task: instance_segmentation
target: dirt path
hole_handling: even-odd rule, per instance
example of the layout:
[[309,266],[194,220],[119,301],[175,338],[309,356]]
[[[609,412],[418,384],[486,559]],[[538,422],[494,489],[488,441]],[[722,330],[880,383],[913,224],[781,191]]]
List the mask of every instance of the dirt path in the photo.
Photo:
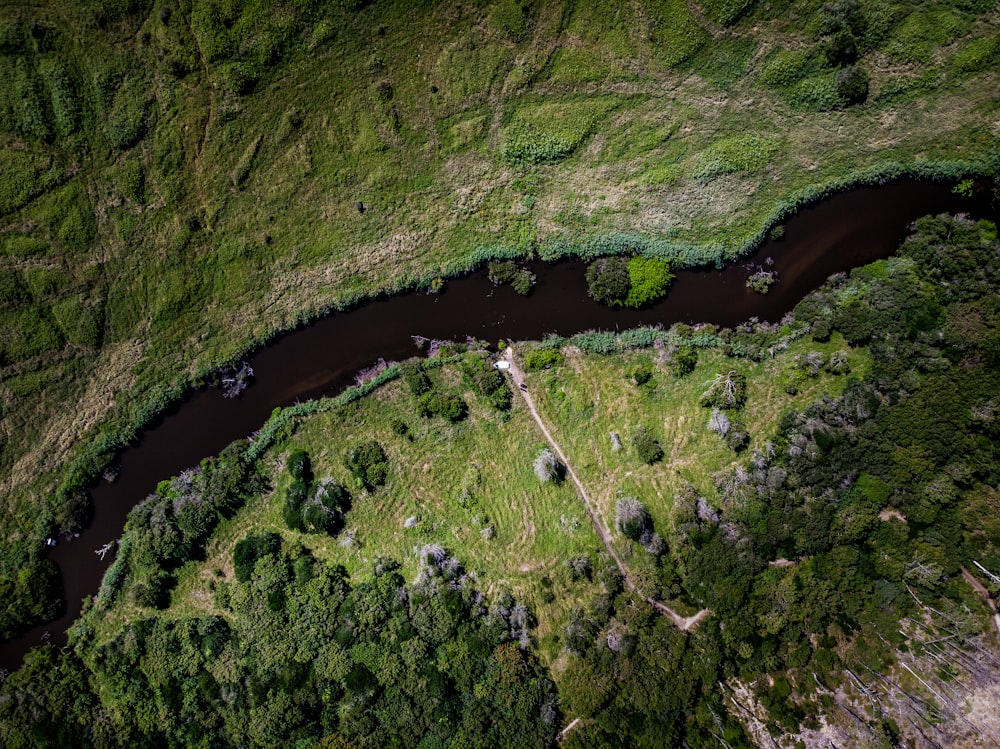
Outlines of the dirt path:
[[511,348],[507,348],[501,357],[510,364],[509,372],[517,389],[546,440],[566,469],[567,474],[575,485],[589,515],[596,533],[610,556],[618,567],[626,589],[637,594],[666,616],[679,628],[684,631],[689,631],[711,612],[706,608],[689,617],[683,617],[661,602],[647,596],[636,588],[627,568],[613,547],[610,533],[600,518],[586,490],[558,442],[554,438],[538,411],[532,397],[524,386],[524,375],[513,358]]

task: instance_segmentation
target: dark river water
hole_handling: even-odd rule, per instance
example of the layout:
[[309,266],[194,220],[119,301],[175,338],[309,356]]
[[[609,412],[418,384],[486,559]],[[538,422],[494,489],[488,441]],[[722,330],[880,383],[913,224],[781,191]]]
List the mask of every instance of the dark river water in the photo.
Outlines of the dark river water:
[[446,339],[538,339],[550,333],[571,334],[591,329],[621,330],[641,325],[708,322],[731,327],[751,317],[775,322],[830,275],[890,255],[906,235],[909,222],[928,213],[967,211],[980,214],[986,202],[954,196],[946,185],[908,181],[877,188],[860,188],[831,197],[789,219],[782,240],[767,242],[750,261],[771,257],[781,280],[765,297],[745,289],[745,261],[722,270],[679,271],[666,299],[644,310],[613,310],[594,303],[587,295],[583,263],[576,261],[532,265],[539,281],[530,297],[520,297],[509,287],[494,288],[483,270],[449,282],[443,294],[412,293],[376,300],[345,313],[337,313],[281,337],[252,356],[255,383],[237,399],[225,399],[219,390],[196,391],[144,431],[139,443],[120,454],[120,476],[114,483],[102,482],[91,490],[95,510],[92,525],[77,539],[59,544],[49,555],[61,568],[67,605],[63,617],[0,645],[0,668],[17,669],[26,650],[50,636],[53,642],[65,642],[65,631],[79,614],[84,597],[95,595],[112,555],[101,561],[94,550],[120,537],[128,510],[154,490],[157,484],[259,428],[275,407],[337,392],[352,383],[356,373],[379,359],[403,359],[419,354],[411,336]]

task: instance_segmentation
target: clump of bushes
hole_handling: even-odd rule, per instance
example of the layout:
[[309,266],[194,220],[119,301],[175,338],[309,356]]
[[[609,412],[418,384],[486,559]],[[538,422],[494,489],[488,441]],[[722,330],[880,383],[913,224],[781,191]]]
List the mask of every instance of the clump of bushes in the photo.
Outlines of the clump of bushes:
[[523,296],[530,294],[536,280],[536,275],[512,261],[490,262],[488,268],[488,277],[495,285],[508,284],[519,294]]
[[616,527],[622,535],[642,545],[648,553],[659,556],[666,550],[664,541],[653,529],[652,519],[645,505],[637,499],[632,497],[624,497],[619,499],[616,505],[615,521]]
[[774,284],[778,282],[778,273],[772,269],[773,263],[773,259],[768,257],[763,264],[748,263],[749,276],[746,281],[746,287],[760,294],[766,294]]
[[410,391],[417,399],[417,411],[423,417],[440,416],[452,422],[464,419],[468,412],[468,406],[461,397],[455,394],[443,392],[435,387],[433,383],[424,370],[416,363],[410,362],[402,365],[403,379]]
[[388,477],[389,464],[388,459],[381,445],[375,441],[369,441],[349,448],[345,456],[345,463],[360,486],[370,491],[384,484]]
[[749,436],[743,423],[736,419],[731,420],[728,415],[717,408],[713,408],[707,426],[708,430],[719,435],[734,452],[739,452],[746,448],[749,442]]
[[651,465],[661,460],[664,456],[664,452],[661,445],[645,427],[639,425],[633,433],[632,442],[633,448],[637,456],[643,463]]
[[419,414],[424,417],[439,416],[451,422],[461,421],[468,415],[468,407],[464,400],[457,394],[443,392],[436,388],[427,392],[418,399],[417,405]]
[[640,308],[663,297],[674,277],[667,261],[657,258],[648,258],[637,256],[629,259],[622,257],[601,258],[592,262],[588,267],[586,273],[589,294],[595,301],[610,306],[623,306],[633,308]]
[[533,348],[524,353],[523,360],[525,369],[532,371],[537,371],[550,368],[562,364],[563,356],[559,350],[552,348]]
[[283,514],[286,525],[291,529],[299,532],[336,534],[343,526],[344,513],[350,508],[350,496],[345,488],[331,481],[314,482],[309,458],[305,451],[295,451],[288,459],[288,469],[294,480],[287,491]]
[[494,367],[488,358],[480,354],[471,353],[462,360],[461,366],[463,373],[463,379],[468,387],[495,408],[501,411],[509,411],[513,396],[506,379],[503,374]]
[[281,538],[278,534],[271,532],[264,532],[259,534],[251,535],[236,544],[233,555],[233,564],[237,581],[246,582],[250,580],[257,561],[262,558],[269,555],[274,556],[279,553],[281,546]]
[[687,345],[681,345],[679,346],[671,346],[664,349],[662,355],[662,359],[666,366],[675,376],[680,377],[693,371],[697,365],[698,359],[698,355],[697,351],[694,347]]

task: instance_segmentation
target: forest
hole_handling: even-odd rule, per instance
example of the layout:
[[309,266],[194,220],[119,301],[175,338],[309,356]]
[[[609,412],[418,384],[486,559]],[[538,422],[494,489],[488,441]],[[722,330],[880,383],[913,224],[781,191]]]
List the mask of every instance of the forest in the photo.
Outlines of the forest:
[[[1000,252],[995,223],[942,215],[921,219],[895,256],[832,278],[778,325],[636,331],[617,336],[618,353],[587,353],[587,338],[538,342],[535,349],[554,352],[534,377],[556,380],[569,355],[594,363],[624,355],[622,387],[646,391],[648,408],[670,408],[648,389],[698,375],[669,367],[669,340],[694,347],[700,361],[715,356],[737,376],[740,398],[724,398],[712,379],[689,407],[701,410],[729,463],[701,487],[684,480],[672,497],[641,494],[649,508],[621,510],[616,542],[646,592],[673,605],[709,608],[710,616],[685,633],[623,585],[620,572],[594,542],[581,553],[566,549],[533,593],[523,598],[488,579],[486,562],[472,567],[424,531],[408,559],[378,558],[366,567],[353,555],[349,573],[317,539],[342,550],[365,503],[392,501],[399,452],[440,430],[499,428],[521,407],[496,395],[499,383],[475,389],[476,366],[465,363],[465,381],[411,363],[397,397],[417,402],[435,390],[464,392],[465,415],[413,412],[418,420],[336,449],[339,481],[316,478],[327,453],[310,454],[304,428],[286,424],[262,459],[252,460],[244,443],[167,482],[131,513],[118,556],[98,595],[72,630],[70,648],[38,647],[0,686],[0,738],[7,747],[85,745],[550,746],[569,720],[581,719],[560,741],[562,746],[752,746],[768,734],[779,740],[840,723],[846,745],[950,744],[989,734],[988,717],[969,710],[963,698],[994,687],[1000,666],[988,608],[1000,590],[999,476]],[[770,417],[763,435],[752,412],[758,366],[777,365],[782,398],[824,379],[826,394]],[[747,440],[728,442],[722,424],[744,423]],[[637,378],[633,356],[663,355]],[[635,441],[630,459],[660,471]],[[824,356],[818,349],[835,339],[849,349]]]

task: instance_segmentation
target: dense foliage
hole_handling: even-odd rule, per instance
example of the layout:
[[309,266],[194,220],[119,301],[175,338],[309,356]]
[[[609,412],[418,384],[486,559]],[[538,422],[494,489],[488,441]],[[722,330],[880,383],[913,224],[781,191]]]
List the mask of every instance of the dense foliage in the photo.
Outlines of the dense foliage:
[[489,604],[454,559],[438,547],[423,548],[420,578],[407,585],[393,562],[379,561],[369,582],[352,585],[344,570],[320,563],[308,551],[268,533],[246,538],[235,547],[236,581],[219,585],[215,598],[227,616],[200,616],[182,619],[138,618],[107,643],[92,643],[82,634],[83,661],[46,646],[32,654],[24,668],[5,682],[0,697],[0,742],[9,747],[86,745],[241,746],[313,745],[322,735],[340,736],[345,746],[544,747],[552,743],[559,719],[554,688],[535,657],[523,648],[530,612],[507,595]]
[[639,256],[628,258],[614,256],[596,260],[589,264],[586,273],[589,294],[594,300],[606,305],[640,308],[658,300],[664,296],[673,278],[668,261],[658,258],[648,258]]

